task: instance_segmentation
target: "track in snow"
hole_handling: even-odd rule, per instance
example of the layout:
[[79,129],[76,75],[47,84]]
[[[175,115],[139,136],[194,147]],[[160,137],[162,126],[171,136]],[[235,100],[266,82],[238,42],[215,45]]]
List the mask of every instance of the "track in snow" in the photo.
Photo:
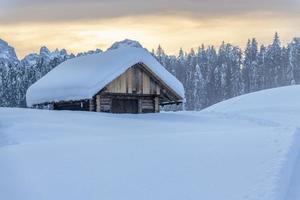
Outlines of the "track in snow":
[[290,187],[287,196],[285,200],[299,200],[300,194],[300,148],[299,146],[298,160],[297,158],[296,164],[294,168],[293,174],[291,178]]

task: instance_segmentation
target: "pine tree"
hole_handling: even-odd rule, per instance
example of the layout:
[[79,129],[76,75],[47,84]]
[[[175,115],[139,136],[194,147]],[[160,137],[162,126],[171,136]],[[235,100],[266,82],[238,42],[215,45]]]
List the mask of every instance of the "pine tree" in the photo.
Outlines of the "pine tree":
[[177,62],[175,68],[176,73],[175,75],[185,86],[186,80],[185,81],[186,76],[186,69],[185,69],[186,67],[185,56],[183,51],[182,48],[180,48],[179,53],[177,58]]
[[278,84],[282,81],[283,73],[283,69],[281,65],[281,46],[278,33],[276,32],[274,37],[272,45],[271,45],[267,48],[265,64],[266,70],[266,80],[266,88],[270,88],[279,86],[281,84]]
[[206,99],[206,88],[205,86],[206,82],[201,71],[203,71],[198,64],[197,64],[195,68],[195,73],[193,78],[194,86],[193,96],[194,102],[194,110],[200,110],[206,107],[207,104]]
[[195,52],[192,48],[190,52],[187,56],[186,64],[185,77],[185,83],[186,99],[186,105],[187,103],[186,109],[189,110],[194,110],[195,108],[195,99],[194,92],[196,88],[195,87],[195,79],[194,81],[195,75],[195,68],[197,63],[195,62],[197,61]]
[[266,82],[266,78],[265,78],[267,73],[266,66],[265,68],[265,63],[266,49],[264,45],[261,45],[260,50],[258,54],[257,62],[256,79],[255,81],[257,86],[256,91],[261,90],[267,88]]
[[244,88],[244,92],[247,93],[255,91],[257,91],[258,87],[257,82],[256,80],[258,75],[257,76],[258,70],[257,63],[258,63],[257,59],[258,55],[257,44],[256,40],[253,37],[252,41],[248,40],[247,46],[245,50],[245,57],[243,63],[242,73]]
[[240,49],[229,44],[225,44],[223,41],[223,43],[220,47],[219,51],[218,66],[218,71],[220,74],[221,86],[221,99],[224,100],[239,95],[243,93],[243,89],[241,73],[241,60],[242,54]]
[[245,93],[249,93],[251,90],[250,91],[251,83],[251,72],[252,68],[251,53],[251,42],[252,41],[248,40],[245,52],[245,56],[244,63],[242,70],[242,73],[244,85],[244,89]]
[[220,101],[220,99],[218,96],[218,84],[216,78],[218,73],[216,69],[217,69],[218,57],[216,51],[213,46],[212,47],[208,47],[207,51],[206,49],[207,61],[207,75],[206,79],[207,101],[207,105],[205,106],[209,106]]
[[289,62],[291,66],[293,76],[290,80],[292,85],[293,84],[300,84],[300,38],[294,38],[290,45],[289,46],[290,51],[289,56]]
[[282,49],[281,62],[282,76],[280,84],[280,86],[285,86],[290,85],[295,83],[294,76],[291,64],[290,63],[289,57],[290,53],[290,48],[283,47]]

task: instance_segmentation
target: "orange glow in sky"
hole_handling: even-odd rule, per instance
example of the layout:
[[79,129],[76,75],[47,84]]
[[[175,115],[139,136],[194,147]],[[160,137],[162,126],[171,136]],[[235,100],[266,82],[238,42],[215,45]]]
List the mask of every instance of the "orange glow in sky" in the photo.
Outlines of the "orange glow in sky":
[[227,42],[244,47],[248,38],[256,37],[259,43],[268,44],[270,43],[275,32],[278,31],[283,44],[292,40],[292,38],[300,35],[299,16],[283,16],[257,12],[258,13],[245,14],[222,17],[214,17],[204,18],[185,15],[148,15],[115,17],[102,19],[61,21],[56,22],[52,21],[46,22],[26,22],[0,23],[0,37],[16,48],[17,53],[20,58],[29,53],[38,51],[41,46],[46,46],[53,50],[56,48],[64,48],[71,52],[76,53],[99,48],[104,50],[110,46],[113,42],[122,40],[126,38],[130,39],[137,40],[145,47],[149,49],[156,49],[159,44],[165,49],[167,53],[176,54],[181,47],[187,51],[191,48],[196,48],[202,44],[219,46],[222,41]]

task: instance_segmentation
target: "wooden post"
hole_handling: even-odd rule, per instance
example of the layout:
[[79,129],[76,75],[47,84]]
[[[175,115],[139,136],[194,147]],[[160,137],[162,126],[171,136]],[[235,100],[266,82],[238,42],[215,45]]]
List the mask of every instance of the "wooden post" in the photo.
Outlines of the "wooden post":
[[96,112],[101,112],[100,98],[100,95],[96,95]]
[[138,113],[142,113],[142,103],[141,99],[138,99]]
[[155,97],[154,100],[154,109],[156,113],[160,112],[159,102],[159,98],[157,97]]
[[94,99],[93,96],[90,100],[89,98],[89,111],[95,111]]
[[132,80],[133,76],[132,78],[132,73],[133,71],[131,67],[127,72],[126,75],[127,73],[127,92],[131,94],[132,92]]
[[156,86],[156,94],[159,95],[160,95],[160,88],[157,84]]

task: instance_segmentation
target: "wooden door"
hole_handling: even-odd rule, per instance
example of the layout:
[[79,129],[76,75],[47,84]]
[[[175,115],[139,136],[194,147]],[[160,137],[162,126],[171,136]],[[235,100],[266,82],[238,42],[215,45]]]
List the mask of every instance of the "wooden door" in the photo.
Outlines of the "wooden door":
[[111,108],[112,113],[138,113],[138,100],[136,99],[112,99],[112,103]]

